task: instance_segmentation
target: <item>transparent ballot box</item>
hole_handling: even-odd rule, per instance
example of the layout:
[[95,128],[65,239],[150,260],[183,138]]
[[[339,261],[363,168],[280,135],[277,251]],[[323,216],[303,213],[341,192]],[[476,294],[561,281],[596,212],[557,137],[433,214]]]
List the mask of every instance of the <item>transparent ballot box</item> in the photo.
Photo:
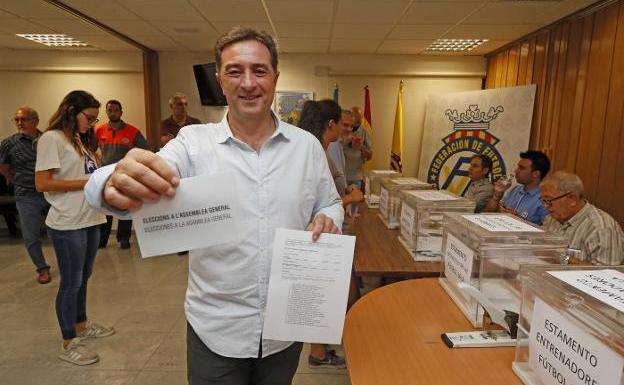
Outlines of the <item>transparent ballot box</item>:
[[541,264],[560,265],[567,261],[567,242],[560,236],[544,231],[532,224],[509,214],[490,213],[478,214],[444,213],[445,223],[442,244],[442,257],[440,283],[462,312],[475,327],[482,326],[483,309],[474,299],[457,286],[460,281],[476,288],[495,305],[502,309],[518,313],[520,308],[520,287],[517,275],[522,264]]
[[381,181],[379,206],[380,214],[380,218],[389,229],[395,229],[399,228],[399,223],[401,211],[401,199],[400,192],[404,190],[432,190],[435,188],[432,184],[424,182],[416,178],[406,177],[401,177],[397,178],[383,178]]
[[393,170],[371,170],[365,173],[364,179],[366,195],[365,198],[368,207],[373,208],[379,208],[379,201],[381,181],[382,178],[396,178],[401,176],[401,174]]
[[624,266],[611,267],[601,266],[538,266],[524,265],[518,275],[522,285],[522,296],[515,358],[512,366],[515,373],[526,385],[578,384],[624,385]]
[[417,190],[406,190],[400,192],[401,200],[401,208],[399,241],[416,261],[439,261],[441,256],[443,229],[443,212],[474,213],[475,201],[460,197],[450,192],[445,191],[427,190],[423,191]]

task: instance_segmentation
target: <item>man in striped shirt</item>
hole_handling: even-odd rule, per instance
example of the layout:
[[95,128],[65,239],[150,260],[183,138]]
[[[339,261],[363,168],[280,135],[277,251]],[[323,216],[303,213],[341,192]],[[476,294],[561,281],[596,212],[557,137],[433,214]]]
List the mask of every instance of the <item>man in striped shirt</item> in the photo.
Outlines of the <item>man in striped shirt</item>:
[[619,224],[610,215],[591,204],[585,200],[582,181],[577,175],[561,171],[559,171],[543,180],[541,192],[541,199],[550,214],[544,221],[543,229],[563,236],[569,241],[569,248],[579,250],[581,260],[597,265],[619,265],[624,263],[624,234]]
[[51,281],[50,268],[46,261],[42,250],[40,229],[42,213],[48,211],[49,205],[42,194],[35,189],[34,174],[36,155],[36,145],[41,133],[38,129],[39,118],[37,113],[34,109],[25,106],[17,109],[13,119],[17,128],[18,132],[2,141],[0,145],[0,172],[4,175],[8,182],[13,183],[15,187],[16,206],[19,214],[21,231],[25,246],[38,274],[37,281],[41,284],[47,284]]

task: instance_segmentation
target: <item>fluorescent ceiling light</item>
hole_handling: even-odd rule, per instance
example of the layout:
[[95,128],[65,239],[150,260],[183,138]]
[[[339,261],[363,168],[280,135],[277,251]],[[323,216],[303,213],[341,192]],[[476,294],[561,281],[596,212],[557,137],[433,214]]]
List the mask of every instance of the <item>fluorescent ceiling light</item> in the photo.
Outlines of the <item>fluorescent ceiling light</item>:
[[89,45],[70,36],[63,34],[16,34],[17,36],[42,44],[52,47],[88,47]]
[[488,39],[438,39],[429,46],[425,51],[432,52],[444,52],[465,51],[469,51],[484,43],[488,41]]

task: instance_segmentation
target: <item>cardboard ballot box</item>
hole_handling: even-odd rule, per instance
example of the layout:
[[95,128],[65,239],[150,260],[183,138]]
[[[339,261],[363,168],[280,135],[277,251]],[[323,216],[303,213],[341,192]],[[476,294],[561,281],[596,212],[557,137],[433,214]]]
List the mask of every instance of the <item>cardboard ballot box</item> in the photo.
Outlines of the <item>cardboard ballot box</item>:
[[430,190],[421,191],[416,190],[401,191],[401,208],[399,241],[416,261],[439,261],[441,257],[443,229],[444,222],[443,217],[443,212],[458,212],[470,214],[474,212],[475,201],[460,197],[450,192]]
[[366,193],[365,200],[369,208],[379,208],[379,201],[381,181],[382,178],[396,178],[401,176],[401,174],[393,170],[372,170],[365,172],[364,181],[366,188]]
[[381,181],[379,205],[380,213],[380,218],[389,229],[395,229],[399,228],[399,224],[401,209],[401,201],[400,192],[403,190],[435,190],[434,185],[422,181],[416,178],[406,177],[400,177],[398,178],[383,178]]
[[445,223],[442,242],[441,285],[472,324],[476,327],[482,324],[483,308],[456,285],[460,282],[464,282],[477,288],[496,305],[503,309],[518,313],[520,308],[520,286],[516,278],[522,264],[543,264],[560,265],[566,260],[567,243],[563,237],[542,230],[533,224],[508,214],[491,213],[477,214],[445,213],[444,218]]
[[522,298],[515,360],[512,365],[515,373],[526,385],[577,384],[624,385],[624,266],[613,267],[597,266],[522,266],[519,276],[522,286]]

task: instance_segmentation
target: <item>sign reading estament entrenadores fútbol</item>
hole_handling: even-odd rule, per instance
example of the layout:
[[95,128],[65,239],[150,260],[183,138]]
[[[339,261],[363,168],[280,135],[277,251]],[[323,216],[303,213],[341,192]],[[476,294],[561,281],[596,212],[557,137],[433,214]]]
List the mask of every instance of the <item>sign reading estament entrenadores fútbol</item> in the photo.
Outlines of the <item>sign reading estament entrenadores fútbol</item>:
[[463,195],[470,185],[468,170],[471,158],[476,154],[481,154],[491,158],[493,165],[491,172],[494,180],[514,169],[515,163],[519,158],[519,153],[528,150],[536,85],[525,86],[466,92],[432,96],[428,97],[423,141],[421,151],[419,178],[458,195]]
[[607,346],[540,299],[536,297],[531,324],[529,347],[529,363],[533,371],[537,373],[544,385],[617,385],[621,383],[624,358]]

